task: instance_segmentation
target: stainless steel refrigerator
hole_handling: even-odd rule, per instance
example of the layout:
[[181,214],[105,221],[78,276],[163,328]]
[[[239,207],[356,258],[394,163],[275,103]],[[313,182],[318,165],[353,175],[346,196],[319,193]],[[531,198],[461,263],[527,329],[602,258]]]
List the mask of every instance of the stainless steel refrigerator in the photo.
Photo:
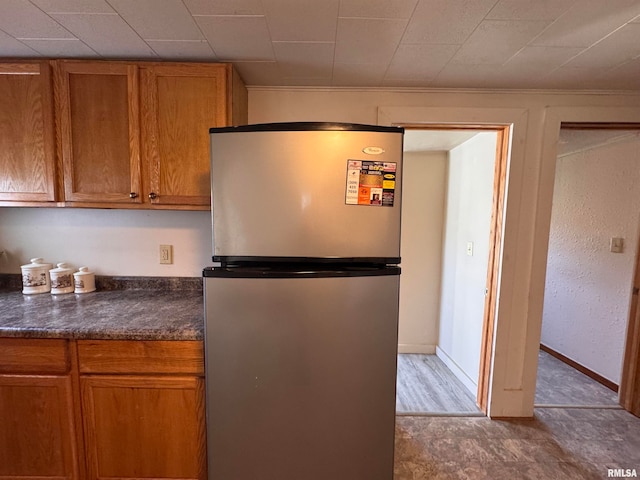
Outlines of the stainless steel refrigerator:
[[400,245],[400,212],[403,128],[350,124],[320,123],[280,123],[211,129],[213,247],[215,267],[204,268],[205,304],[205,342],[208,466],[209,480],[392,480],[393,474]]

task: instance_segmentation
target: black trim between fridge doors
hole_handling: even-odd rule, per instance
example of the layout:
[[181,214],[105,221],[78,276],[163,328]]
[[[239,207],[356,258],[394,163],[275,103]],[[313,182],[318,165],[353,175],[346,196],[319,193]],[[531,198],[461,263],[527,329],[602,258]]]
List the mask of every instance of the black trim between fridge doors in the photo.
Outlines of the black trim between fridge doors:
[[329,265],[338,266],[342,265],[349,266],[376,266],[395,265],[400,263],[401,257],[283,257],[237,256],[219,256],[215,255],[211,258],[215,262],[219,262],[224,266],[229,266],[236,265],[243,266],[270,265],[274,264],[311,265]]
[[268,267],[206,267],[203,271],[203,278],[258,278],[262,279],[279,278],[323,278],[346,277],[357,277],[399,275],[401,272],[400,267],[394,266],[377,268],[371,267],[352,267],[325,268],[317,265],[312,268],[304,269],[297,267],[278,266]]
[[216,127],[210,128],[209,133],[248,132],[283,131],[354,131],[375,132],[398,133],[404,133],[404,127],[370,125],[347,123],[321,122],[284,122],[280,123],[269,123],[222,127]]

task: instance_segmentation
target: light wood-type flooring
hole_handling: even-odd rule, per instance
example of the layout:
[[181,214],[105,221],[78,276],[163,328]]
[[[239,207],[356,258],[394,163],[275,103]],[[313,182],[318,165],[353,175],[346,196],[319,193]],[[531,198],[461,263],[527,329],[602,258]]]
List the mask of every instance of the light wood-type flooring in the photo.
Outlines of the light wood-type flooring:
[[[398,354],[396,412],[400,415],[480,415],[481,413],[476,404],[474,395],[465,387],[436,355],[408,354]],[[611,390],[545,352],[539,351],[539,357],[535,404],[539,407],[557,406],[619,408],[617,394]]]
[[539,363],[536,403],[540,405],[534,409],[534,419],[494,420],[457,411],[450,406],[459,404],[461,394],[456,391],[454,401],[447,403],[447,394],[440,392],[419,400],[416,391],[433,389],[436,383],[420,385],[407,388],[407,383],[428,365],[436,364],[430,380],[457,390],[464,387],[449,378],[438,378],[452,376],[435,357],[418,355],[399,359],[397,407],[404,409],[415,408],[423,411],[432,409],[438,413],[448,407],[454,414],[415,415],[399,410],[396,422],[394,480],[500,480],[504,479],[531,480],[593,480],[617,477],[640,478],[640,419],[618,407],[615,393],[542,351]]

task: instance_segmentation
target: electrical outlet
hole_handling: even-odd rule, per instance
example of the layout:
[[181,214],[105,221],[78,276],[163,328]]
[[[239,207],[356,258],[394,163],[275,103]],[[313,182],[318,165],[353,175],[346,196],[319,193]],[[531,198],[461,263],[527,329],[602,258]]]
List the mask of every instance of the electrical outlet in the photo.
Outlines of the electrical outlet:
[[173,264],[173,246],[171,245],[160,245],[159,250],[160,265],[161,264]]

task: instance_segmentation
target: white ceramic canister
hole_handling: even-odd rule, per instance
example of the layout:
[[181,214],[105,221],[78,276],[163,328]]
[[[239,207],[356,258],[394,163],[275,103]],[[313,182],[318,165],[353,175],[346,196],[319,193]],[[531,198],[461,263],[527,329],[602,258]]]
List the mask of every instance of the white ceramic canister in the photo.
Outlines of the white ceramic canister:
[[49,272],[52,267],[52,264],[43,262],[45,261],[41,258],[34,258],[30,260],[31,264],[21,265],[23,288],[22,292],[26,294],[48,293],[51,289],[50,276]]
[[51,288],[51,294],[59,294],[74,293],[74,285],[73,270],[65,263],[58,263],[57,268],[50,270]]
[[95,283],[95,274],[89,271],[88,267],[80,267],[78,272],[73,274],[74,277],[75,293],[87,293],[92,292],[96,290]]

